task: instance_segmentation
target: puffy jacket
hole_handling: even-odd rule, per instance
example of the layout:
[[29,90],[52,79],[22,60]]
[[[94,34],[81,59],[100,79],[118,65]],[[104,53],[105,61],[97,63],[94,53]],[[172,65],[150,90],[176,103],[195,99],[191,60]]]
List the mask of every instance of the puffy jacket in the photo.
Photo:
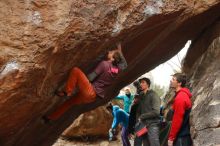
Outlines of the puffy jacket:
[[123,110],[124,109],[118,108],[120,107],[116,105],[114,106],[113,107],[113,112],[112,110],[113,118],[112,129],[117,127],[119,123],[120,124],[122,124],[120,125],[127,128],[128,126],[129,116],[130,115]]
[[130,109],[132,102],[134,98],[134,95],[130,95],[130,97],[129,97],[126,95],[123,95],[115,97],[115,99],[119,99],[124,101],[124,110],[128,113],[130,113]]

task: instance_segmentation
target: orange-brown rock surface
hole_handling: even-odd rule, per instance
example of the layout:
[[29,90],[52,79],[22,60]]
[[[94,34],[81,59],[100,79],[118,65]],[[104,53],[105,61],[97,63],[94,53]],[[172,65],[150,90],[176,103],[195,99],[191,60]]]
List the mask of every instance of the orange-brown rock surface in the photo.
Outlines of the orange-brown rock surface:
[[[97,1],[93,0],[79,0],[75,1],[71,0],[62,1],[58,0],[21,0],[17,1],[11,0],[2,0],[0,3],[0,110],[0,145],[36,146],[42,145],[45,146],[52,145],[63,131],[81,114],[102,105],[108,100],[116,95],[120,88],[124,86],[142,74],[168,59],[179,51],[185,44],[189,40],[195,40],[220,17],[220,4],[219,0],[212,0],[208,1],[200,0],[170,0],[166,1],[160,0],[101,0]],[[62,117],[58,120],[50,125],[45,125],[41,123],[41,116],[46,114],[53,110],[56,106],[62,102],[58,97],[53,97],[54,91],[63,84],[72,66],[80,66],[84,72],[88,73],[94,65],[94,59],[105,51],[107,47],[120,40],[122,42],[123,50],[129,65],[125,72],[123,72],[107,91],[106,94],[109,99],[105,101],[98,100],[91,104],[75,106]]]
[[108,132],[111,127],[112,121],[112,117],[111,113],[106,110],[104,106],[100,106],[102,107],[96,108],[96,109],[86,113],[80,115],[74,122],[71,126],[66,129],[62,135],[62,136],[66,138],[81,137],[87,137],[85,136],[92,137],[98,137],[96,136],[103,137],[108,137]]

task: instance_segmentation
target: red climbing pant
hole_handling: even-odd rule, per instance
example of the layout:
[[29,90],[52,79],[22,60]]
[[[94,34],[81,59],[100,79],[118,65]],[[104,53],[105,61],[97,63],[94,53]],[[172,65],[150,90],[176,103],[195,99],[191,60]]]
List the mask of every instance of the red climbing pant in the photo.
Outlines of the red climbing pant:
[[79,91],[77,94],[66,101],[61,105],[52,113],[48,116],[49,119],[54,120],[58,119],[61,116],[70,108],[74,105],[78,104],[82,104],[89,103],[95,101],[96,97],[96,93],[93,87],[89,81],[86,76],[79,68],[75,67],[71,70],[68,80],[66,84],[65,91],[68,94],[66,95],[71,95],[72,91],[74,90],[77,85],[79,89]]

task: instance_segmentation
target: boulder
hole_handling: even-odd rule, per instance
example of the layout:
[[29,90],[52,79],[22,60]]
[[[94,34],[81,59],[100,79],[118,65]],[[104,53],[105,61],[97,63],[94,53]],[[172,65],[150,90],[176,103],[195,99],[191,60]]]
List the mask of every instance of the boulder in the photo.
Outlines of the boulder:
[[[192,98],[193,104],[191,115],[191,124],[192,126],[191,131],[193,140],[195,146],[220,145],[220,111],[220,65],[219,67],[220,61],[220,21],[218,21],[210,28],[205,31],[192,45],[189,52],[185,59],[185,67],[184,65],[186,71],[189,75],[190,79],[190,83],[193,96]],[[197,56],[200,58],[194,59],[195,56]],[[193,59],[195,62],[191,62]]]
[[108,137],[108,132],[111,127],[112,121],[112,117],[111,113],[106,110],[104,106],[103,106],[96,108],[96,109],[89,112],[83,114],[78,117],[71,126],[66,129],[62,135],[63,137],[71,139],[71,138],[80,137]]
[[[71,125],[76,118],[81,114],[94,109],[99,106],[103,105],[116,95],[122,87],[130,83],[142,74],[150,70],[159,64],[169,59],[181,49],[188,40],[195,40],[219,18],[220,0],[211,0],[207,1],[201,0],[170,0],[166,1],[160,0],[149,0],[145,1],[139,0],[101,0],[97,1],[93,0],[67,0],[63,1],[57,0],[21,0],[17,1],[11,0],[1,0],[0,5],[0,94],[0,145],[43,146],[52,145],[67,127]],[[54,91],[64,84],[70,70],[74,66],[80,67],[87,75],[96,64],[95,59],[99,55],[105,52],[107,48],[118,41],[122,42],[123,51],[128,63],[128,68],[122,73],[119,76],[106,91],[106,100],[96,99],[98,100],[90,104],[74,106],[59,119],[50,125],[41,124],[41,116],[49,113],[64,101],[54,95]]]

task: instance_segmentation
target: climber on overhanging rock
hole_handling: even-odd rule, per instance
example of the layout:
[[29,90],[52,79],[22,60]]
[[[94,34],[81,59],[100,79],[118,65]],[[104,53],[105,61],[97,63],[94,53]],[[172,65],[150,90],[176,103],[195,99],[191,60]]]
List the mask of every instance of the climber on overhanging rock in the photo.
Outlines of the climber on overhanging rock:
[[[88,75],[88,77],[78,68],[77,67],[73,67],[70,74],[66,84],[64,91],[62,91],[56,92],[56,95],[62,97],[66,97],[70,98],[61,105],[53,112],[49,115],[47,116],[43,116],[43,120],[46,124],[47,123],[52,120],[56,120],[57,119],[61,116],[70,108],[74,105],[81,104],[90,103],[96,100],[96,97],[105,98],[104,95],[105,88],[109,86],[116,77],[120,71],[125,69],[127,67],[127,63],[122,53],[121,44],[122,43],[118,43],[116,47],[118,48],[114,47],[114,50],[109,51],[106,55],[106,60],[101,61],[95,69],[95,70]],[[71,98],[72,93],[76,86],[77,86],[79,91],[72,97]]]

